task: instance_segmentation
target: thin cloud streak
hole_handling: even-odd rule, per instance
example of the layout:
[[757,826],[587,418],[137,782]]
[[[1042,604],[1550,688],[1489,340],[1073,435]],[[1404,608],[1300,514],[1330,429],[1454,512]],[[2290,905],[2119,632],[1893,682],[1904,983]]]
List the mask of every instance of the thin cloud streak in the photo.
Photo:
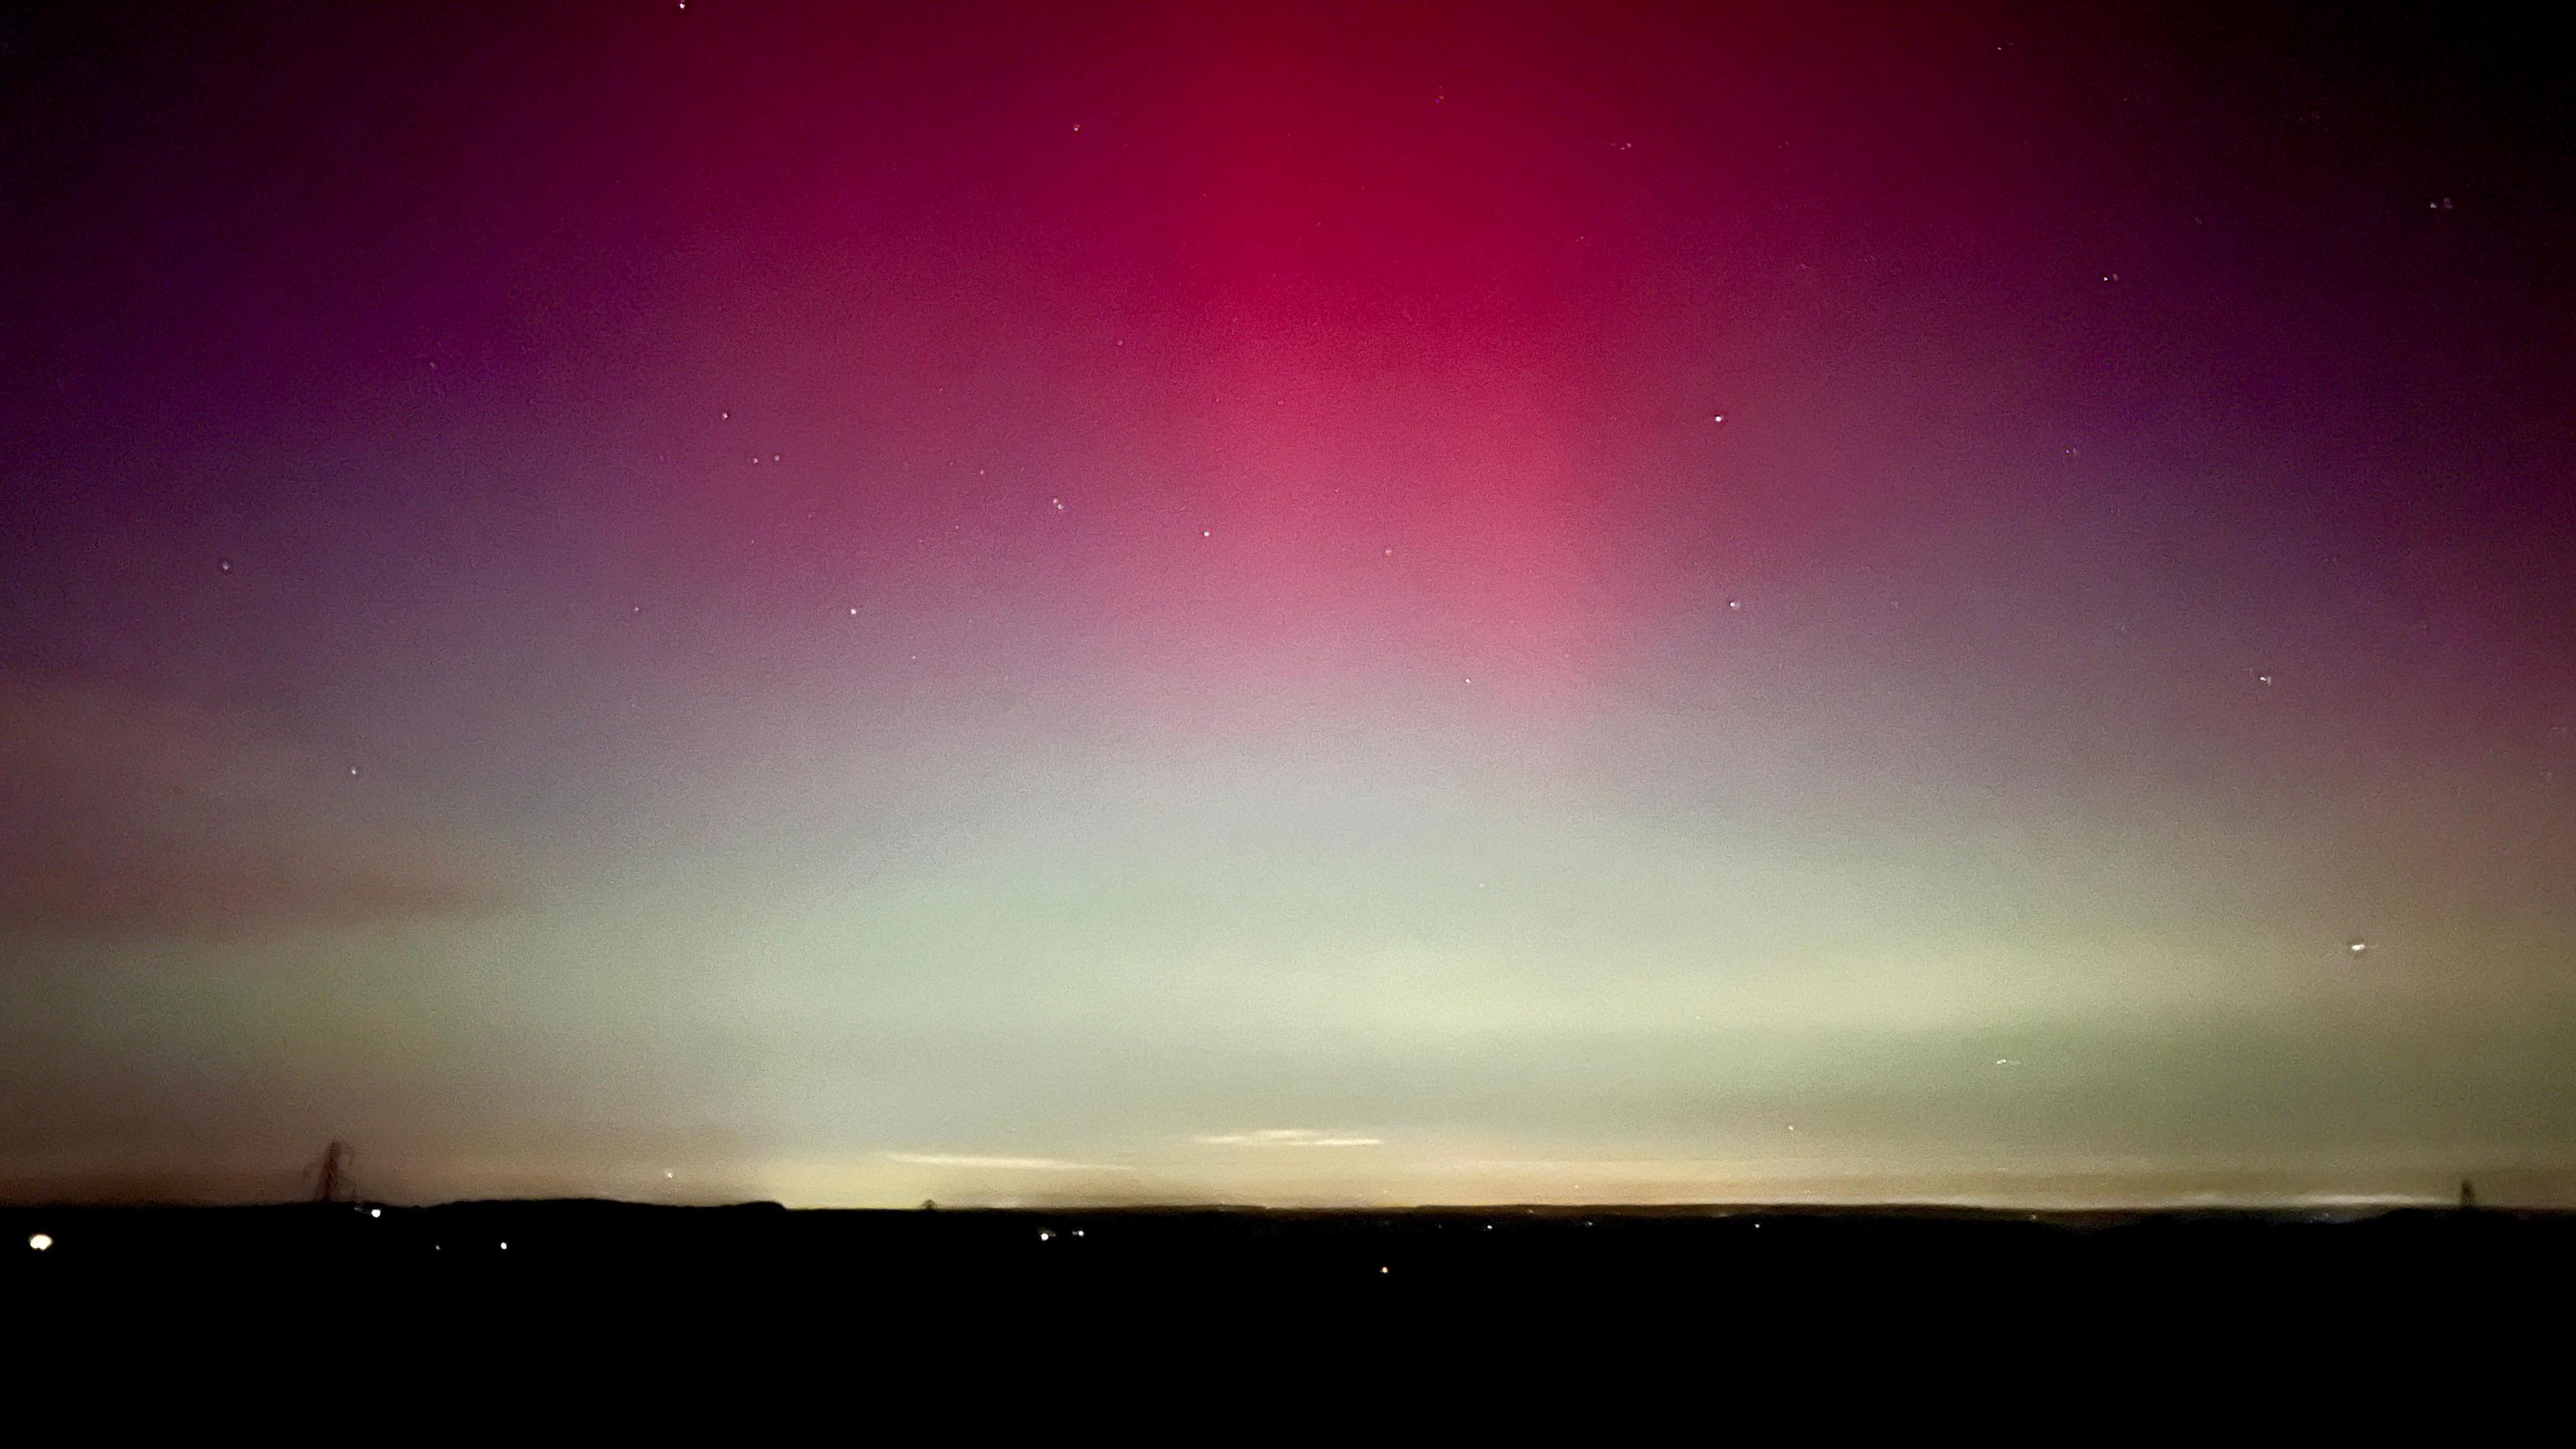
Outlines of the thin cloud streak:
[[1134,1170],[1124,1165],[1092,1163],[1050,1158],[889,1152],[882,1154],[887,1160],[910,1165],[1021,1171],[1095,1171],[1123,1172]]
[[1383,1139],[1372,1137],[1335,1135],[1311,1129],[1266,1129],[1247,1133],[1212,1134],[1194,1137],[1193,1141],[1206,1145],[1237,1146],[1349,1148],[1383,1146]]

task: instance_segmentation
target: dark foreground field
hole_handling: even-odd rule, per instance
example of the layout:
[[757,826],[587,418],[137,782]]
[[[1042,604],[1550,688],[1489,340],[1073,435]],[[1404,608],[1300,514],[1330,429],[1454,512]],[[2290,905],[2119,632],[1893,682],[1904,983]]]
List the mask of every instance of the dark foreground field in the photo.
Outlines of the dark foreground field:
[[2555,1299],[2576,1285],[2576,1215],[2441,1209],[2043,1214],[1924,1209],[1619,1208],[1507,1207],[1331,1212],[1250,1209],[790,1211],[769,1204],[689,1209],[592,1201],[463,1202],[429,1207],[354,1204],[218,1208],[80,1207],[0,1209],[0,1284],[23,1289],[137,1278],[507,1287],[591,1276],[692,1286],[801,1283],[864,1285],[874,1294],[938,1296],[992,1288],[1105,1291],[1136,1288],[1408,1296],[1432,1289],[1531,1286],[1670,1294],[1767,1293],[1839,1282],[1868,1291],[2116,1293],[2154,1299],[2261,1291],[2331,1292],[2362,1287],[2385,1298]]
[[[1221,1386],[1287,1374],[1434,1392],[1454,1371],[1564,1385],[1618,1376],[1675,1387],[1720,1382],[1773,1403],[1793,1378],[1851,1381],[1864,1364],[1936,1378],[1981,1413],[2077,1374],[2111,1375],[2156,1385],[2244,1380],[2304,1394],[2423,1385],[2440,1358],[2500,1381],[2531,1382],[2575,1346],[2576,1216],[2495,1210],[2039,1215],[1931,1210],[1496,1208],[1355,1212],[1192,1210],[817,1212],[758,1205],[693,1209],[576,1201],[266,1207],[0,1209],[0,1320],[73,1363],[172,1364],[230,1355],[288,1373],[376,1373],[468,1364],[518,1385],[618,1383],[620,1396],[700,1382],[841,1383],[860,1369],[871,1394],[962,1376],[998,1402],[1035,1395],[1033,1375],[1123,1394],[1147,1379]],[[728,1379],[691,1366],[663,1385],[639,1363],[736,1364]],[[1845,1393],[1809,1391],[1800,1412],[1841,1413]]]
[[[1449,1429],[1457,1415],[1533,1428],[1547,1403],[1594,1442],[1627,1406],[1656,1401],[1739,1426],[1782,1413],[1811,1428],[1891,1421],[2081,1442],[2152,1415],[2241,1430],[2247,1401],[2305,1420],[2326,1410],[2390,1422],[2400,1397],[2463,1415],[2562,1381],[2576,1286],[2576,1217],[2496,1210],[2040,1215],[1919,1210],[1497,1208],[1335,1213],[1252,1210],[793,1212],[767,1205],[688,1209],[591,1202],[504,1202],[436,1206],[0,1209],[0,1331],[38,1354],[10,1362],[27,1390],[107,1412],[154,1402],[203,1412],[218,1399],[169,1387],[190,1374],[273,1404],[282,1386],[332,1387],[377,1414],[467,1415],[477,1394],[668,1417],[713,1398],[735,1443],[756,1407],[869,1416],[928,1405],[983,1426],[1025,1414],[1139,1437],[1158,1414],[1201,1438],[1285,1437],[1282,1414]],[[104,1371],[116,1385],[104,1399],[75,1386]],[[1411,1420],[1366,1417],[1394,1401]]]

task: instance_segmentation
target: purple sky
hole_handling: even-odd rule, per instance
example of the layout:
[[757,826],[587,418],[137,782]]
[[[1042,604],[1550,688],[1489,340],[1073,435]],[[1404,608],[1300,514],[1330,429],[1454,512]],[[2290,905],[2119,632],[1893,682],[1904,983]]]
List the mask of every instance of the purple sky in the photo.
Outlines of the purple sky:
[[549,1191],[859,1203],[1081,1197],[1334,1201],[1960,1195],[2026,1202],[2447,1192],[2463,1172],[2533,1200],[2576,1196],[2576,513],[2567,58],[2535,35],[2344,7],[2178,7],[2116,20],[2006,6],[800,6],[702,0],[427,14],[313,5],[184,14],[97,6],[0,20],[0,1027],[0,1194],[276,1195],[336,1135],[386,1196]]

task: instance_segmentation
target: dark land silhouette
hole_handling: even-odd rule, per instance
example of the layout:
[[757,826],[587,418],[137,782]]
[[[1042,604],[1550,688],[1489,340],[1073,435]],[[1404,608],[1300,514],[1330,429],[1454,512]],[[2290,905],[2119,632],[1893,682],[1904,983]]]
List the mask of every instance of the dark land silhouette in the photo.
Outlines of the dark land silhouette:
[[1502,1206],[1343,1211],[1216,1207],[1082,1209],[792,1210],[770,1203],[692,1208],[592,1200],[460,1202],[426,1207],[349,1201],[236,1207],[1,1207],[0,1281],[68,1283],[140,1275],[365,1273],[374,1282],[535,1281],[569,1273],[640,1281],[861,1279],[877,1288],[935,1295],[1000,1283],[1081,1286],[1217,1283],[1289,1291],[1535,1282],[1777,1292],[1834,1281],[2011,1291],[2167,1293],[2193,1288],[2307,1290],[2364,1280],[2384,1291],[2463,1291],[2505,1279],[2537,1292],[2576,1282],[2576,1214],[2467,1206],[2460,1208],[2027,1213],[1946,1208]]

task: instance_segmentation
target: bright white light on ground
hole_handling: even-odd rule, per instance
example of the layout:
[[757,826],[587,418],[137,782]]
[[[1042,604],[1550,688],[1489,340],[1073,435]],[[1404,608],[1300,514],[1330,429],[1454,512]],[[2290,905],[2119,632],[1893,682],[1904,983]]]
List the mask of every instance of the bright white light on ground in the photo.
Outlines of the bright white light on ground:
[[31,1235],[28,1241],[28,1245],[31,1250],[42,1252],[48,1250],[53,1244],[53,1239],[47,1234],[40,1232]]

